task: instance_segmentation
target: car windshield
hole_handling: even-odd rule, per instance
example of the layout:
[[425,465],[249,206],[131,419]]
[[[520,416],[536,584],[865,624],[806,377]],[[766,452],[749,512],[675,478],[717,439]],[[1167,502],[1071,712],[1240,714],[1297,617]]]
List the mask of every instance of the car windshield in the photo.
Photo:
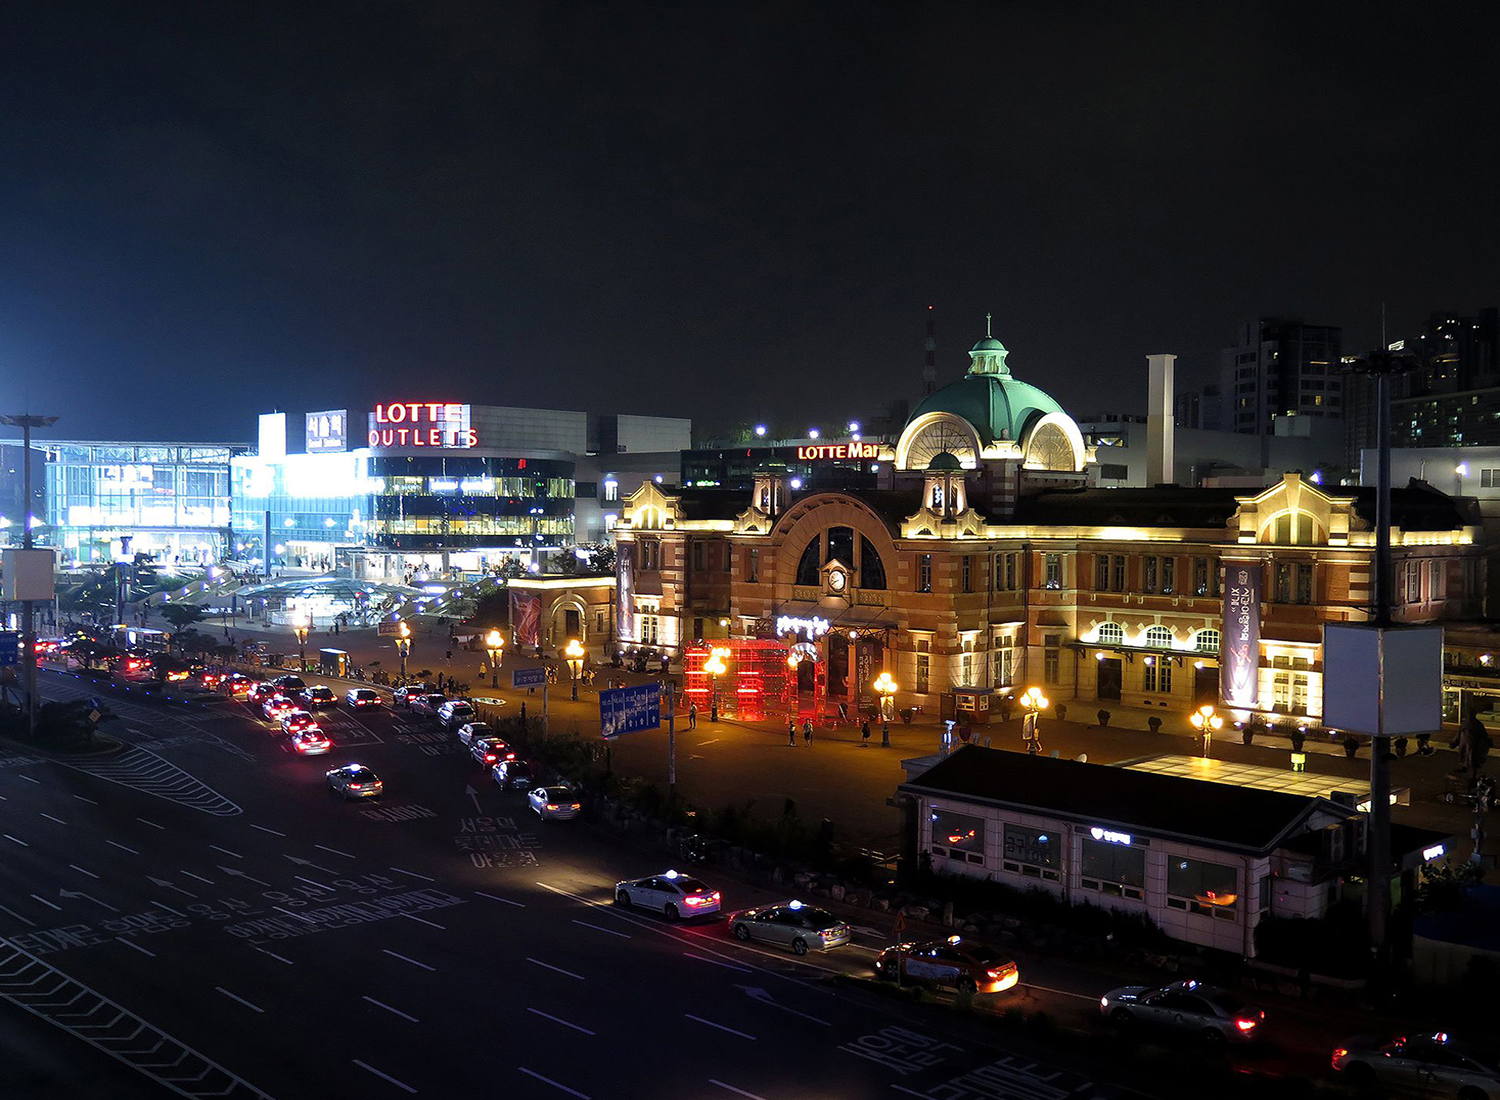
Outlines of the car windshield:
[[472,736],[481,736],[489,733],[489,727],[483,723],[472,723],[467,728]]
[[708,888],[706,884],[699,880],[689,877],[678,877],[675,881],[678,886],[686,893],[701,893],[708,892]]
[[311,690],[310,695],[316,697],[325,698],[332,695],[331,689],[324,687],[318,687]]
[[366,768],[350,768],[345,771],[346,777],[353,781],[364,782],[377,780],[376,774]]
[[280,681],[283,688],[300,689],[304,687],[304,681],[297,677],[293,676],[284,678]]
[[544,797],[554,801],[575,801],[578,797],[577,793],[570,788],[566,787],[554,787],[549,789],[545,792]]
[[437,706],[445,702],[445,697],[440,694],[428,694],[426,697],[426,702],[430,705]]
[[355,693],[356,697],[362,699],[369,699],[377,697],[377,693],[370,689],[358,689]]
[[815,908],[804,908],[801,912],[810,927],[821,930],[831,928],[843,923],[841,920],[828,911]]

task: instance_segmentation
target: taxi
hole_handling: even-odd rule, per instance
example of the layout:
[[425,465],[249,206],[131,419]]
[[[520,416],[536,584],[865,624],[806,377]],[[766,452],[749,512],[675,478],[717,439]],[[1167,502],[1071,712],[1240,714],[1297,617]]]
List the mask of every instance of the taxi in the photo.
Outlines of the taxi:
[[284,742],[284,748],[298,755],[310,756],[327,754],[333,747],[332,742],[318,726],[309,726],[293,732]]
[[901,943],[882,950],[875,963],[877,976],[893,980],[903,980],[949,988],[966,993],[998,993],[1014,987],[1020,978],[1017,964],[1000,950],[980,941],[955,935],[943,940]]
[[848,944],[852,938],[852,929],[847,923],[826,910],[793,899],[778,904],[741,911],[730,916],[730,928],[736,939],[743,941],[759,940],[790,949],[801,956],[811,950],[825,951]]
[[721,907],[721,895],[701,881],[672,869],[657,875],[617,883],[614,890],[614,901],[616,905],[649,909],[661,913],[670,921],[719,914]]

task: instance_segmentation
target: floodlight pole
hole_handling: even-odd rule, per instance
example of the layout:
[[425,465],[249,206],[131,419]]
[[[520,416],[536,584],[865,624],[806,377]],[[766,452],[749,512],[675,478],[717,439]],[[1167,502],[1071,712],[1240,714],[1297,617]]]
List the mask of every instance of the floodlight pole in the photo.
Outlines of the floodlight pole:
[[[54,424],[59,417],[24,414],[0,415],[0,423],[23,429],[23,490],[25,498],[21,519],[23,530],[22,550],[34,550],[34,539],[31,522],[32,494],[31,465],[31,432],[33,428],[44,428]],[[37,667],[33,600],[22,600],[22,622],[23,672],[27,697],[27,722],[29,739],[35,742],[38,708]]]

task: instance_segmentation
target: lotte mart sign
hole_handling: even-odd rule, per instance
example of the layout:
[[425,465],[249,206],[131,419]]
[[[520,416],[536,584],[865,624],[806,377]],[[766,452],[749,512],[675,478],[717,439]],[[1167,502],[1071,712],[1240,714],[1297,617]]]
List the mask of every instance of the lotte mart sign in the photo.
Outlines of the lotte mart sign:
[[801,460],[836,460],[859,459],[878,459],[880,451],[879,444],[863,442],[850,442],[837,444],[798,446],[797,457]]
[[466,449],[478,446],[478,434],[470,425],[471,406],[465,404],[414,402],[377,404],[369,419],[368,442],[372,448],[411,447],[434,447],[448,449]]
[[1227,563],[1223,601],[1223,626],[1221,648],[1221,691],[1224,704],[1232,707],[1254,708],[1258,697],[1261,581],[1262,571],[1259,563],[1232,563]]

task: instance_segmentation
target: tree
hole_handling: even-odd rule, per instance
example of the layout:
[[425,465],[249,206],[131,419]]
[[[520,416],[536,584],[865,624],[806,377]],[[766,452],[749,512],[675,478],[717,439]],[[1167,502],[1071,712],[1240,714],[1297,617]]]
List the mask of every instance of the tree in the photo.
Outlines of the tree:
[[615,549],[612,544],[599,542],[578,543],[573,554],[565,556],[561,562],[561,570],[565,575],[588,576],[613,575],[615,571]]
[[163,603],[160,608],[161,615],[179,633],[188,627],[202,620],[205,614],[201,606],[192,604],[170,603]]

